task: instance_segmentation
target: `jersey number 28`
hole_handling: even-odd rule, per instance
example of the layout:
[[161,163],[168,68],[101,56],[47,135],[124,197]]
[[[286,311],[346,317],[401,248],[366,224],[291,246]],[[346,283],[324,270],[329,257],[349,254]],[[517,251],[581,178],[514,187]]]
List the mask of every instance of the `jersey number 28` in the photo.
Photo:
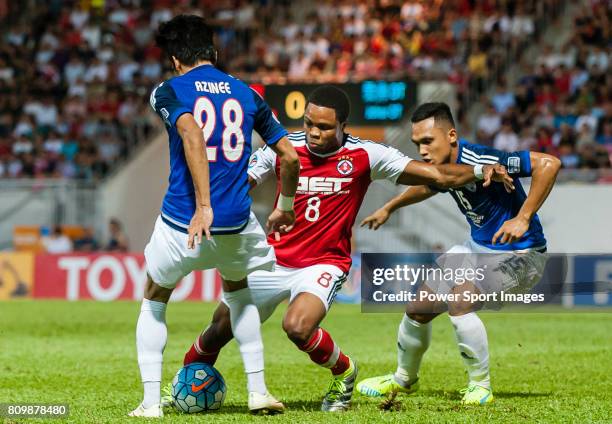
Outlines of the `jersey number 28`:
[[[243,110],[240,104],[236,99],[231,98],[226,100],[222,107],[221,111],[223,124],[222,140],[221,144],[223,154],[227,161],[235,162],[241,159],[244,149],[245,138],[241,127],[243,122],[244,116]],[[194,115],[196,122],[202,129],[205,143],[207,144],[216,127],[217,121],[216,111],[214,105],[210,99],[206,97],[199,97],[195,103],[194,110]],[[217,152],[218,146],[206,146],[208,160],[214,163],[217,159]],[[205,112],[206,120],[204,121],[202,117]]]

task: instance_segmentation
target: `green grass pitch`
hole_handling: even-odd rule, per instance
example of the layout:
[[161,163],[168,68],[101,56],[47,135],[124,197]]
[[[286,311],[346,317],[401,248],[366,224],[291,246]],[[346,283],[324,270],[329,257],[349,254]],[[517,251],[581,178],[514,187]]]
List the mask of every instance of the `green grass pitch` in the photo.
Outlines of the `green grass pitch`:
[[[458,390],[466,385],[466,377],[448,318],[444,316],[435,319],[432,344],[424,360],[421,375],[421,390],[416,395],[400,397],[401,411],[379,411],[378,402],[355,394],[352,411],[341,414],[325,414],[318,410],[329,380],[329,372],[314,365],[287,340],[279,325],[285,305],[263,326],[267,380],[270,391],[284,401],[289,410],[283,416],[255,417],[247,415],[245,380],[235,341],[223,351],[217,365],[227,382],[228,394],[223,410],[208,416],[167,413],[164,422],[188,422],[345,423],[400,422],[421,423],[454,422],[612,422],[612,313],[486,313],[481,315],[488,329],[491,355],[492,380],[496,402],[486,407],[460,407]],[[141,401],[141,387],[136,359],[135,326],[140,304],[133,302],[108,303],[44,301],[0,302],[0,402],[45,403],[64,402],[70,405],[69,422],[137,422],[125,415]],[[324,324],[345,352],[359,362],[361,378],[394,370],[396,353],[395,344],[399,314],[361,314],[358,306],[335,305]],[[169,381],[181,365],[184,352],[210,318],[214,305],[195,303],[170,304],[167,315],[169,340],[164,357],[164,383]]]

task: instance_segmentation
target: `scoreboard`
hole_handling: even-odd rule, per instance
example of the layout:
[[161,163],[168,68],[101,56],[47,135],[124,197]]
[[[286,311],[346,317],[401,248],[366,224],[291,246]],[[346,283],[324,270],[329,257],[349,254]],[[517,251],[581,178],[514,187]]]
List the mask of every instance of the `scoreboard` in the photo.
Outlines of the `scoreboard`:
[[[353,126],[381,126],[399,122],[406,116],[408,111],[414,107],[417,97],[415,82],[408,80],[389,81],[383,80],[367,80],[359,83],[331,84],[345,91],[349,97],[351,108],[349,119],[349,124]],[[306,103],[309,94],[321,84],[301,84],[269,85],[251,84],[253,88],[260,93],[271,107],[282,124],[287,127],[301,127]]]

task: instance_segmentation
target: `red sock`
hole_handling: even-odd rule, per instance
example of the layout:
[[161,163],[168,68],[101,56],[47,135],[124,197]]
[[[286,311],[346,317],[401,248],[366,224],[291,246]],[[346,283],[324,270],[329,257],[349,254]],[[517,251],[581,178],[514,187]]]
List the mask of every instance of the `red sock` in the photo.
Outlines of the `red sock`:
[[308,354],[312,361],[326,368],[329,368],[335,376],[344,372],[349,368],[350,364],[348,356],[341,352],[339,347],[335,343],[328,332],[319,327],[308,342],[304,345],[298,348]]
[[201,362],[206,363],[210,365],[214,365],[216,361],[220,351],[212,352],[207,352],[202,345],[200,336],[198,336],[196,340],[189,350],[185,355],[184,360],[184,366],[196,362]]

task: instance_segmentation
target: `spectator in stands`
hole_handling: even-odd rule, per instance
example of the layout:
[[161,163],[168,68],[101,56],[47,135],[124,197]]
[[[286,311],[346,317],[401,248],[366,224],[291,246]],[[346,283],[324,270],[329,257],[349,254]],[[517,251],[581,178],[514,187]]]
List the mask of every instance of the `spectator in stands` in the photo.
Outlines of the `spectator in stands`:
[[612,122],[607,122],[603,125],[603,129],[602,134],[597,137],[597,142],[600,144],[609,145],[612,151]]
[[568,144],[560,145],[559,152],[559,158],[562,163],[562,167],[565,169],[572,169],[579,168],[581,160],[579,155],[577,154],[572,146]]
[[508,152],[516,151],[519,150],[519,139],[517,135],[513,130],[510,120],[506,119],[502,122],[502,126],[500,132],[496,135],[492,146],[496,149]]
[[489,75],[489,72],[486,53],[481,50],[478,43],[474,43],[474,48],[468,57],[467,64],[470,75],[470,85],[473,90],[482,91]]
[[537,143],[534,132],[534,128],[526,126],[521,130],[520,137],[519,146],[518,150],[524,150],[531,151],[535,150],[535,147]]
[[487,107],[486,112],[479,117],[477,124],[477,129],[480,133],[477,137],[487,145],[491,146],[493,138],[498,131],[500,130],[502,122],[501,115],[497,112],[492,103],[488,103]]
[[72,242],[69,237],[63,234],[61,226],[57,225],[53,229],[52,233],[48,235],[42,237],[42,244],[46,252],[52,254],[61,254],[71,252],[73,248]]
[[581,131],[584,126],[586,125],[590,132],[594,132],[597,128],[597,117],[592,114],[585,105],[580,105],[578,109],[578,113],[579,115],[575,122],[574,127],[575,131]]
[[506,88],[503,83],[499,82],[496,87],[496,92],[493,96],[491,100],[492,103],[498,113],[503,114],[511,107],[515,105],[514,93]]
[[573,108],[568,102],[563,102],[557,107],[553,124],[555,129],[559,129],[562,124],[566,124],[570,126],[570,127],[574,127],[577,119],[577,117],[573,112]]
[[89,227],[85,227],[83,230],[83,235],[79,238],[74,241],[74,250],[81,252],[93,252],[99,250],[99,245],[94,235],[93,230]]
[[110,238],[107,245],[106,244],[105,250],[111,252],[127,252],[129,249],[129,242],[127,237],[123,231],[121,222],[117,218],[112,218],[109,222],[109,226]]

